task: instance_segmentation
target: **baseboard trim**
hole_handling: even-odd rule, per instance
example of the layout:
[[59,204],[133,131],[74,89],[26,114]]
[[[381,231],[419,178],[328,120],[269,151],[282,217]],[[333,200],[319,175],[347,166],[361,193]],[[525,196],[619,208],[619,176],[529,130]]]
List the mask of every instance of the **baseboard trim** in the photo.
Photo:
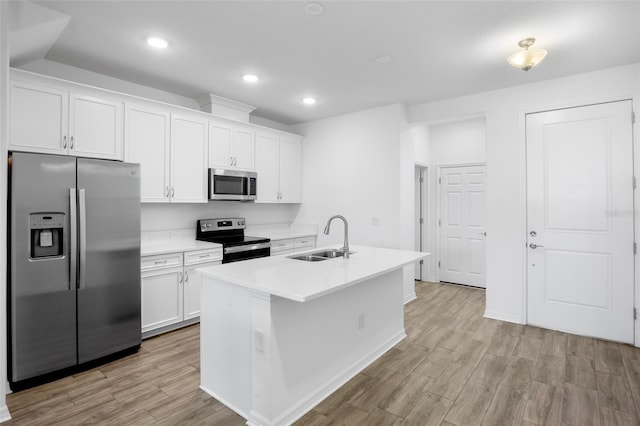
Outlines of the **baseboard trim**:
[[246,413],[224,399],[219,396],[214,392],[202,385],[200,385],[199,388],[212,397],[217,400],[236,413],[245,419],[249,419],[248,413]]
[[10,420],[11,420],[11,415],[8,408],[6,404],[1,406],[0,407],[0,422],[4,422]]
[[405,305],[412,301],[417,299],[417,296],[415,292],[413,292],[410,294],[405,296],[404,301],[404,303]]
[[519,324],[527,324],[521,317],[515,315],[498,312],[486,310],[483,317],[508,322]]
[[405,338],[406,334],[403,328],[389,338],[350,367],[346,369],[319,387],[318,391],[300,401],[291,408],[270,422],[262,416],[257,413],[250,413],[253,415],[248,418],[244,416],[249,426],[272,426],[279,425],[289,426],[299,419],[321,402],[358,374],[360,372],[379,358],[394,346]]

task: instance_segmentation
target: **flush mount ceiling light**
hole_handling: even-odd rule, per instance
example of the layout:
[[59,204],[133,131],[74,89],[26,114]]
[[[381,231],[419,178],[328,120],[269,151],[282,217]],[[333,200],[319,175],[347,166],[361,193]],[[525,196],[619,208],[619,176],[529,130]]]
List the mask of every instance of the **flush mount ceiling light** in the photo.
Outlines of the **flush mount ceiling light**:
[[150,37],[148,38],[147,39],[147,43],[151,46],[158,49],[163,49],[167,47],[169,43],[165,40],[161,38],[155,37]]
[[316,104],[317,100],[315,98],[311,97],[304,97],[302,100],[302,102],[306,105],[312,105]]
[[259,81],[259,77],[255,75],[251,74],[246,74],[242,77],[245,82],[250,83],[255,83]]
[[514,67],[527,71],[529,70],[543,60],[547,54],[546,49],[536,48],[530,48],[535,43],[536,39],[534,38],[527,38],[519,41],[518,45],[526,50],[519,51],[512,54],[507,58],[508,63]]
[[310,3],[306,5],[304,9],[306,13],[312,16],[316,16],[322,14],[323,12],[323,6],[317,3]]

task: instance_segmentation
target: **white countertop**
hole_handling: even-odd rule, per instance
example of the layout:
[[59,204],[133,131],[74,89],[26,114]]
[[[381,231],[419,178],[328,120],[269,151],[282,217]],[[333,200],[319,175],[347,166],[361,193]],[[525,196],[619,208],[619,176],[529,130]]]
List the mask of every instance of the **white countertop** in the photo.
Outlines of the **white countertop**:
[[259,231],[250,231],[245,233],[252,236],[269,238],[274,241],[278,240],[289,239],[304,237],[316,237],[317,233],[312,231],[294,230],[263,230]]
[[295,224],[284,224],[262,225],[250,226],[245,230],[245,234],[253,236],[270,238],[272,240],[279,240],[306,237],[317,237],[317,225],[310,224],[293,223]]
[[348,260],[340,257],[317,262],[309,262],[292,259],[288,257],[323,250],[320,248],[293,254],[268,257],[198,269],[205,276],[299,302],[305,302],[399,268],[405,265],[412,264],[427,257],[428,253],[360,246],[351,246],[353,253]]
[[161,240],[163,239],[145,240],[141,240],[141,256],[156,255],[180,252],[208,249],[222,248],[221,244],[212,243],[190,239],[181,238],[177,239],[171,239]]

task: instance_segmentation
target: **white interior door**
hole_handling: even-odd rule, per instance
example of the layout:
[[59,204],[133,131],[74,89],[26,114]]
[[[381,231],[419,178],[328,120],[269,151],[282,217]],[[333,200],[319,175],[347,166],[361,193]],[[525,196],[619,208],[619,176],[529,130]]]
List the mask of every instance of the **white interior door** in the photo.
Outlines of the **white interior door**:
[[485,185],[486,169],[484,165],[475,166],[447,167],[441,168],[440,177],[440,219],[439,280],[443,281],[480,287],[485,288]]
[[[415,221],[415,243],[414,247],[416,251],[423,251],[423,241],[422,236],[424,223],[423,214],[423,202],[422,197],[423,173],[421,168],[417,167],[415,169],[415,215],[414,213]],[[415,263],[415,272],[414,274],[415,280],[422,280],[423,272],[423,267],[424,261]]]
[[533,325],[629,343],[633,342],[634,271],[633,174],[631,102],[625,101],[531,114],[526,116],[528,239],[528,322]]

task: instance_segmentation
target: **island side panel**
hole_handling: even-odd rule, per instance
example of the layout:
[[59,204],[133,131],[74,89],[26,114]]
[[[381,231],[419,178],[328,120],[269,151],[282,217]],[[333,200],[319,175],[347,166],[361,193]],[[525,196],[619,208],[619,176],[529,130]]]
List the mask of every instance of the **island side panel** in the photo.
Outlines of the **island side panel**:
[[[404,297],[403,272],[401,268],[341,290],[304,303],[273,297],[269,314],[271,323],[267,355],[253,351],[254,363],[258,363],[257,358],[269,357],[271,373],[254,375],[254,381],[268,378],[271,398],[271,410],[259,414],[254,399],[253,414],[257,424],[290,424],[312,408],[405,337],[404,322]],[[266,329],[268,324],[253,324],[254,328]]]
[[251,409],[251,358],[252,354],[251,329],[252,325],[251,296],[247,289],[208,277],[203,275],[201,291],[200,356],[201,364],[201,388],[206,392],[245,418],[249,417]]

